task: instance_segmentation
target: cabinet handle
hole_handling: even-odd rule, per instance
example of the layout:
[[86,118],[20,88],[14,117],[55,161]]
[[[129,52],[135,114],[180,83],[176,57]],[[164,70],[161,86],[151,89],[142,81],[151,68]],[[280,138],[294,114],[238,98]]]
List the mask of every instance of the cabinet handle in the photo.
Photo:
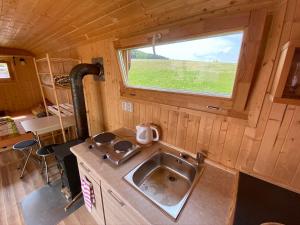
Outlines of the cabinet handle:
[[108,192],[120,205],[122,207],[125,205],[123,201],[120,200],[111,190],[107,190]]
[[87,172],[89,173],[90,171],[84,164],[83,162],[80,162],[81,167]]

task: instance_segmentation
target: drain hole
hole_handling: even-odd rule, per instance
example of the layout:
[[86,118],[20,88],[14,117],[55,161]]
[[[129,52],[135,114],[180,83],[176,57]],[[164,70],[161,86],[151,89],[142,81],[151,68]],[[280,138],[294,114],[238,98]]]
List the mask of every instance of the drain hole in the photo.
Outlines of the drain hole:
[[173,182],[177,180],[176,179],[174,176],[170,176],[168,177],[169,181]]

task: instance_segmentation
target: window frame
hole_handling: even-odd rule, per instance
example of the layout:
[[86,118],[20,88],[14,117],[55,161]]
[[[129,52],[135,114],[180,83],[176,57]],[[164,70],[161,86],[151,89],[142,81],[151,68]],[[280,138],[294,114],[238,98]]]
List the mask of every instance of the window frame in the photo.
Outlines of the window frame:
[[14,76],[12,66],[10,61],[2,60],[0,60],[0,63],[5,63],[7,66],[9,74],[10,77],[8,78],[0,78],[0,83],[3,83],[10,82],[14,81]]
[[207,38],[223,36],[232,34],[237,33],[242,33],[242,38],[239,55],[237,61],[237,67],[234,74],[234,79],[232,91],[230,96],[224,96],[207,92],[195,92],[187,90],[172,89],[168,89],[151,87],[137,86],[133,86],[128,84],[129,68],[125,65],[124,64],[125,61],[128,66],[128,60],[129,55],[128,54],[130,50],[147,47],[152,47],[151,45],[135,47],[135,48],[118,49],[117,51],[118,57],[118,62],[120,66],[123,83],[126,88],[130,88],[146,90],[175,93],[180,94],[184,94],[201,96],[206,97],[212,97],[224,99],[232,100],[233,97],[235,92],[238,73],[238,65],[240,61],[241,54],[244,38],[244,31],[242,29],[238,30],[229,32],[214,34],[215,35],[197,36],[192,38],[186,39],[182,39],[171,42],[163,43],[164,44],[170,44],[183,42],[195,40],[199,40]]
[[[202,20],[201,22],[171,27],[161,30],[120,39],[114,41],[115,55],[119,65],[121,81],[120,84],[120,94],[122,98],[152,102],[183,108],[198,110],[240,118],[247,119],[248,115],[246,108],[247,101],[250,95],[250,90],[258,63],[258,59],[261,53],[261,49],[264,38],[264,31],[266,23],[267,14],[267,10],[255,10],[250,12],[238,14],[237,15],[206,19]],[[123,76],[122,67],[122,63],[118,55],[118,50],[151,46],[153,34],[161,33],[162,37],[158,44],[164,44],[178,41],[223,34],[238,31],[243,31],[243,36],[234,86],[231,98],[191,93],[175,92],[160,90],[155,90],[145,89],[127,86]]]

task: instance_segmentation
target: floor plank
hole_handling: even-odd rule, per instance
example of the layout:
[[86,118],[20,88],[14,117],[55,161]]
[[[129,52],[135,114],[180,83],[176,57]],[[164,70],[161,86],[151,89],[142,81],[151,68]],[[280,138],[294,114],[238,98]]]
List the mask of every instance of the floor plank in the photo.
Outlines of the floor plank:
[[83,206],[80,208],[72,214],[67,217],[67,218],[61,221],[58,225],[97,225],[96,221],[93,218],[90,214],[85,207],[86,206]]
[[[39,167],[34,163],[30,161],[25,171],[23,179],[20,179],[19,176],[20,171],[17,168],[20,162],[20,158],[17,152],[10,150],[4,152],[0,152],[0,225],[24,225],[20,203],[25,196],[35,190],[45,185],[45,181],[39,172]],[[55,173],[53,170],[53,174]]]
[[[19,176],[20,171],[17,168],[21,158],[17,152],[10,150],[6,150],[8,151],[0,152],[0,225],[25,225],[23,218],[20,204],[23,198],[28,194],[41,187],[45,185],[45,182],[39,171],[39,167],[35,163],[30,161],[25,171],[23,179],[20,179]],[[59,223],[59,225],[97,225],[97,224],[89,213],[84,206],[75,212]],[[49,170],[50,174],[55,175],[50,177],[54,180],[58,178],[57,169],[54,167]]]

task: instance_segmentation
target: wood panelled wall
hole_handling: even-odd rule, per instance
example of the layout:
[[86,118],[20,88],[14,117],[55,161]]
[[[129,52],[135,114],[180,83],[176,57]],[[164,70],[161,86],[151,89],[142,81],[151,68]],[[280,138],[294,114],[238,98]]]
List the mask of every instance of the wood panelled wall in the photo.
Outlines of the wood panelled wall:
[[[56,87],[56,90],[59,103],[71,103],[72,105],[72,100],[71,89],[69,88],[60,87]],[[56,103],[53,89],[52,87],[44,86],[43,89],[45,97],[51,104],[55,105]]]
[[0,82],[0,110],[4,110],[6,111],[13,112],[27,110],[36,105],[43,102],[42,100],[36,75],[34,67],[33,60],[31,57],[25,57],[26,65],[21,65],[17,56],[15,59],[15,66],[11,57],[8,58],[11,62],[13,67],[14,75],[14,80],[10,82]]
[[[292,105],[274,104],[269,100],[269,93],[272,86],[272,81],[278,60],[280,47],[288,41],[294,39],[300,40],[300,14],[295,12],[300,11],[300,0],[281,1],[272,14],[272,22],[269,30],[260,68],[257,69],[257,76],[251,91],[251,95],[247,105],[249,116],[248,120],[237,119],[220,115],[150,102],[125,99],[133,102],[134,108],[132,113],[121,111],[121,105],[120,88],[119,84],[121,78],[113,45],[111,40],[101,41],[82,46],[76,49],[78,55],[83,57],[84,61],[90,61],[91,57],[98,56],[104,57],[106,81],[98,83],[89,78],[85,81],[89,123],[91,134],[97,133],[103,129],[111,130],[124,126],[134,129],[136,124],[143,122],[154,122],[162,127],[162,140],[172,145],[194,153],[200,150],[206,150],[210,159],[227,167],[236,169],[273,182],[290,189],[300,192],[300,108]],[[74,54],[74,49],[68,53],[63,54]]]

